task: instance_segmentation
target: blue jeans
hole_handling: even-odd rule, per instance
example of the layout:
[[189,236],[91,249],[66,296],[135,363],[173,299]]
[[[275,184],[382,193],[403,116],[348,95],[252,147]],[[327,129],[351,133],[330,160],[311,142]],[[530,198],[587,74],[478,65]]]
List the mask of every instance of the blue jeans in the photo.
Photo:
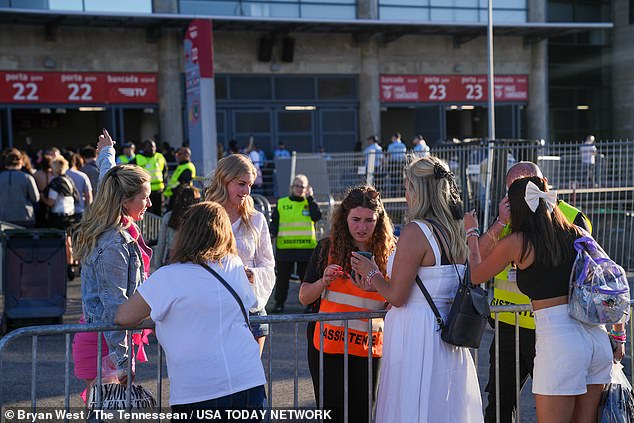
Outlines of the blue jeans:
[[[264,384],[256,387],[222,397],[194,403],[173,405],[171,408],[173,413],[187,413],[188,419],[184,421],[197,422],[211,421],[218,422],[247,422],[252,423],[261,422],[262,418],[245,418],[247,419],[234,418],[225,411],[230,410],[263,410],[267,405]],[[221,418],[214,418],[217,414],[218,412]]]

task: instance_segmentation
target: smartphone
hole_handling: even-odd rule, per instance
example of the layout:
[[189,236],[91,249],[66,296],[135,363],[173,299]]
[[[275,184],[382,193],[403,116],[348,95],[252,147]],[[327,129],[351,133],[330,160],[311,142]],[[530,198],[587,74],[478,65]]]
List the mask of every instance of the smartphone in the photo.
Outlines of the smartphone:
[[[373,256],[372,252],[357,251],[356,253],[365,257],[371,260],[373,257]],[[353,281],[355,280],[355,274],[354,270],[351,270],[350,276]]]

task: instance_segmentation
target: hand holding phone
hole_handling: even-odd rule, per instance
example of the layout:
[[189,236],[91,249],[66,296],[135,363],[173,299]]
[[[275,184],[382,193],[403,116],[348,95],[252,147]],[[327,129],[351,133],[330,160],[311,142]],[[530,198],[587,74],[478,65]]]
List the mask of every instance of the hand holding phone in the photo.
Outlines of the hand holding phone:
[[[355,253],[360,255],[368,259],[368,260],[372,260],[373,259],[373,255],[372,252],[370,252],[356,251]],[[353,270],[351,270],[350,276],[353,281],[356,280],[356,272]]]

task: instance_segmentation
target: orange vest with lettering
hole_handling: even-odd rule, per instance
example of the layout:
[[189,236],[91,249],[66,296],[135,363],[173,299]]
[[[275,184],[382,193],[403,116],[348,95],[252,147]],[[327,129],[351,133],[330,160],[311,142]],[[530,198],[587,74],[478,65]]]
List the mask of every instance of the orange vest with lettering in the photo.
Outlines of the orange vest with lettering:
[[[342,277],[334,280],[322,295],[320,304],[319,313],[357,312],[362,311],[379,311],[385,309],[385,298],[376,292],[367,292],[356,287],[349,278]],[[371,340],[372,350],[372,357],[377,358],[382,357],[383,337],[383,319],[372,319],[372,327],[371,336],[368,336],[368,319],[348,320],[348,353],[355,356],[368,357],[368,341]],[[315,348],[320,351],[320,333],[324,333],[324,353],[335,354],[344,354],[345,337],[344,326],[344,320],[336,321],[316,322],[313,340]]]

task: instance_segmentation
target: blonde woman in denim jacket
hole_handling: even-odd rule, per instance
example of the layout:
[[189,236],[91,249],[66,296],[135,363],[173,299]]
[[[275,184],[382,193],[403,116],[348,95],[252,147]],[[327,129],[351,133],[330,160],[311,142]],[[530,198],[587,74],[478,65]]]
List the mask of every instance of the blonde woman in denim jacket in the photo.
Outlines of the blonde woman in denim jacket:
[[[81,262],[82,298],[83,320],[87,323],[112,323],[118,306],[127,300],[147,277],[152,251],[145,244],[138,228],[134,222],[142,219],[146,210],[150,205],[150,177],[142,168],[132,165],[114,166],[115,158],[114,142],[105,130],[99,138],[99,154],[97,162],[100,170],[100,183],[94,202],[84,214],[74,238],[75,255]],[[125,331],[103,332],[102,346],[102,377],[114,377],[123,382],[127,366],[128,350]],[[73,354],[76,376],[86,382],[88,388],[97,376],[97,337],[95,333],[78,333],[73,340]]]

